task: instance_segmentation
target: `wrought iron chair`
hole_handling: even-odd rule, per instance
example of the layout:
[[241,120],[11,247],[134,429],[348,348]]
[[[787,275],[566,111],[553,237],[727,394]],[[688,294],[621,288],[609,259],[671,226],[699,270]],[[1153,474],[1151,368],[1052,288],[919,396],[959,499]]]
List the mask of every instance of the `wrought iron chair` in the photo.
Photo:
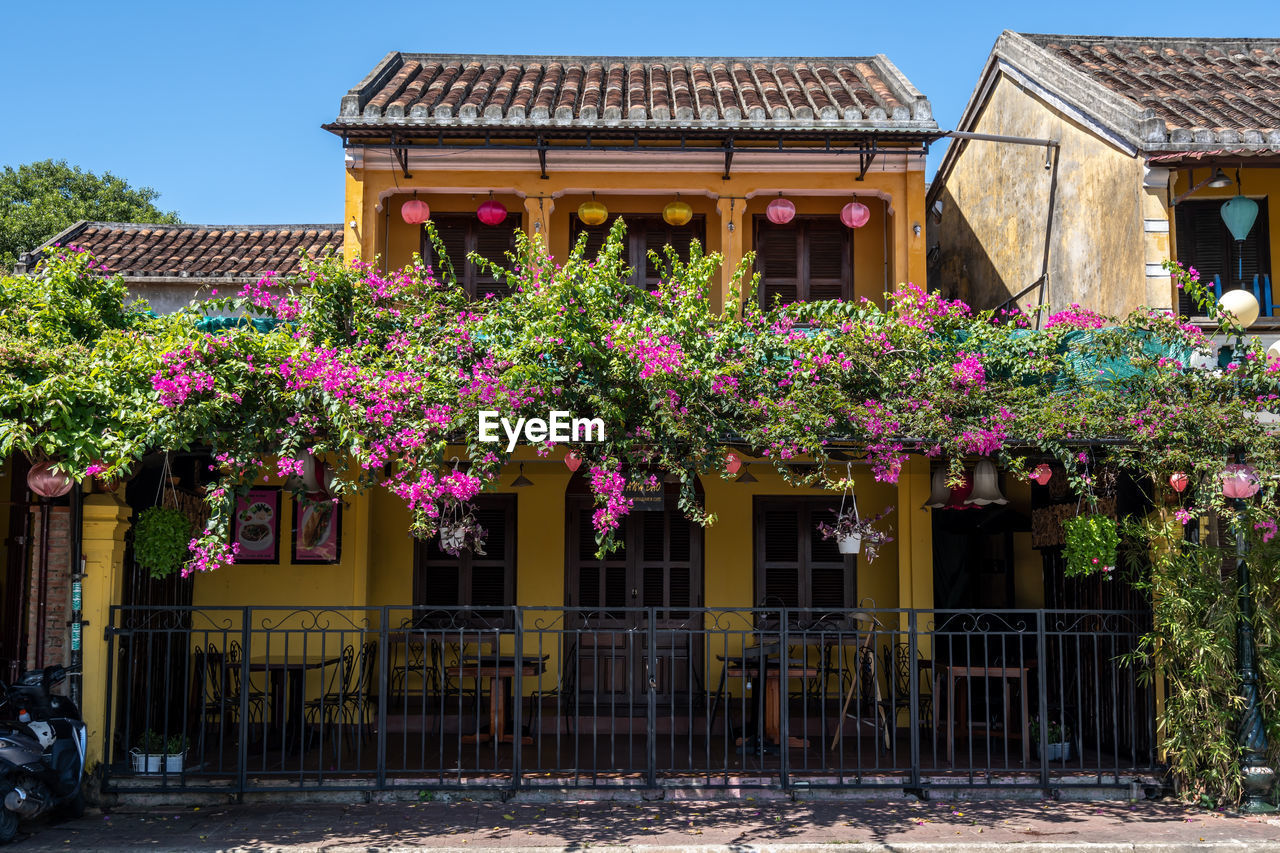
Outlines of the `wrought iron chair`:
[[[243,653],[238,641],[232,640],[228,645],[222,668],[222,677],[226,690],[225,699],[233,705],[237,713],[240,707],[242,691],[247,696],[248,720],[251,723],[261,723],[264,717],[267,694],[252,684],[242,684],[242,671]],[[208,648],[210,659],[219,652],[211,643]]]
[[[529,694],[531,704],[529,722],[529,731],[535,738],[540,730],[542,720],[543,706],[548,701],[554,702],[559,717],[565,721],[566,731],[572,736],[575,732],[574,723],[578,710],[578,698],[577,679],[579,663],[577,636],[568,644],[557,683],[552,689],[535,691]],[[559,731],[559,722],[557,722],[557,734]]]
[[[888,678],[889,695],[884,701],[890,720],[896,725],[899,710],[907,709],[909,713],[911,701],[911,674],[910,645],[904,641],[892,646],[886,646],[881,649],[884,665],[884,672]],[[922,733],[929,731],[933,725],[932,694],[920,688],[917,694],[917,723],[921,728]],[[917,676],[921,685],[928,681],[920,664],[923,659],[917,650]]]
[[359,653],[354,670],[354,679],[349,678],[346,688],[342,711],[344,722],[355,724],[362,743],[367,742],[369,733],[373,726],[372,714],[376,712],[377,698],[373,690],[377,667],[378,642],[370,641],[363,644]]
[[[320,734],[323,728],[330,726],[343,717],[346,706],[347,689],[351,683],[355,660],[355,650],[353,644],[348,644],[342,650],[338,665],[326,668],[329,672],[329,678],[324,691],[320,696],[306,701],[303,706],[305,722],[308,730],[307,739],[309,745],[311,738]],[[336,758],[338,748],[336,739],[330,738],[334,745]]]

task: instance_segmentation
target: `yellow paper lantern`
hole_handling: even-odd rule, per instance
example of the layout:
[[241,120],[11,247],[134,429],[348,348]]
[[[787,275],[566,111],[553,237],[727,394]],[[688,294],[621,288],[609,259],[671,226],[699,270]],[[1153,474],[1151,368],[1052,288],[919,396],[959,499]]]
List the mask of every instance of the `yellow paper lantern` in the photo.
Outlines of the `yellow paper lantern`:
[[675,227],[679,227],[685,225],[691,220],[693,213],[691,207],[677,198],[677,200],[669,203],[663,208],[662,215],[664,221],[669,225]]
[[599,225],[605,222],[608,217],[608,208],[602,203],[593,199],[581,204],[578,208],[577,213],[578,217],[583,224],[591,227]]

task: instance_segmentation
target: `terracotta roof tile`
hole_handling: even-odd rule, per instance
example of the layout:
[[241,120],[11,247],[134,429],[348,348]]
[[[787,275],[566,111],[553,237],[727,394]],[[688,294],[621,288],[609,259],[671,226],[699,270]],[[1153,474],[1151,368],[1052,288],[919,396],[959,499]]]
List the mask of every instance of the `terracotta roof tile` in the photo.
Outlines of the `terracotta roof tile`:
[[1025,38],[1071,67],[1090,76],[1105,87],[1140,106],[1164,124],[1165,142],[1174,143],[1280,145],[1280,39],[1204,39],[1142,38],[1023,34]]
[[429,128],[474,125],[496,128],[528,126],[620,126],[633,129],[705,128],[730,130],[740,126],[756,129],[889,130],[937,130],[928,102],[885,57],[817,58],[724,58],[444,56],[392,53],[342,99],[339,119],[328,127],[336,132],[355,127]]
[[343,230],[340,224],[270,226],[143,225],[127,223],[82,222],[63,232],[43,246],[70,244],[89,250],[112,271],[129,277],[200,278],[254,278],[271,271],[287,274],[297,270],[302,250],[312,257],[342,250]]

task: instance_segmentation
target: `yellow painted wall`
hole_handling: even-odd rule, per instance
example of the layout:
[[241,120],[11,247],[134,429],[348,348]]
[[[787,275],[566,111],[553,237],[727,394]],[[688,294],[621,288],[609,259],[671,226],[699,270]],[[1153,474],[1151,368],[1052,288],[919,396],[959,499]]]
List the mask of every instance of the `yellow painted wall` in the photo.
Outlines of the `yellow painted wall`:
[[718,310],[724,305],[730,271],[743,254],[752,249],[752,221],[781,190],[796,204],[798,215],[835,214],[855,195],[872,210],[870,223],[854,233],[856,295],[880,301],[881,294],[903,280],[924,284],[925,243],[912,226],[924,223],[924,171],[870,172],[862,182],[854,181],[853,165],[847,173],[744,173],[723,181],[719,173],[591,172],[553,172],[545,182],[534,172],[443,171],[434,173],[418,169],[411,180],[386,170],[356,169],[347,170],[346,220],[358,222],[354,229],[347,225],[347,257],[384,258],[392,268],[407,264],[420,245],[420,227],[404,224],[399,209],[415,188],[434,214],[473,213],[490,191],[514,213],[523,213],[523,228],[532,235],[535,226],[555,257],[565,258],[569,249],[573,218],[579,203],[589,199],[593,188],[603,188],[596,195],[612,212],[657,215],[677,191],[696,213],[706,216],[706,249],[724,254],[727,262],[714,303]]
[[[1054,312],[1076,303],[1110,315],[1123,316],[1139,306],[1170,307],[1170,293],[1166,279],[1148,282],[1145,266],[1143,162],[1099,137],[1003,74],[970,130],[974,132],[1060,140],[1052,236],[1049,243],[1049,280],[1046,302]],[[996,307],[1041,277],[1053,172],[1045,169],[1045,148],[969,140],[964,146],[939,195],[943,205],[941,222],[934,226],[940,253],[930,272],[930,286],[982,309]],[[1024,310],[1040,303],[1039,288],[1018,300]]]
[[[1260,202],[1266,198],[1270,225],[1269,244],[1273,304],[1280,295],[1280,284],[1277,280],[1277,268],[1280,264],[1280,169],[1256,168],[1241,168],[1240,173],[1244,194]],[[1194,170],[1181,170],[1177,172],[1172,191],[1173,196],[1182,194],[1210,175],[1207,167]],[[1190,195],[1187,200],[1199,200],[1220,199],[1224,202],[1236,194],[1237,190],[1234,184],[1226,188],[1205,187]],[[1170,230],[1173,255],[1176,259],[1176,217],[1170,212]],[[1228,170],[1229,175],[1234,177],[1235,171]],[[1255,229],[1262,227],[1259,222],[1254,225]]]

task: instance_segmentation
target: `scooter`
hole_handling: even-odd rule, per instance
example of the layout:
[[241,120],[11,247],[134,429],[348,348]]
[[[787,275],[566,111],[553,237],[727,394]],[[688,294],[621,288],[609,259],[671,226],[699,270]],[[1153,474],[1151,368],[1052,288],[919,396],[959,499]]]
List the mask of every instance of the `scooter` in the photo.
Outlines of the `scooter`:
[[83,786],[87,729],[75,704],[69,698],[52,694],[51,689],[66,680],[67,670],[63,667],[48,667],[43,670],[27,672],[16,683],[3,689],[3,699],[0,703],[0,793],[3,797],[3,807],[0,811],[0,845],[12,841],[17,834],[20,820],[33,818],[55,811],[68,819],[83,816],[85,806]]

